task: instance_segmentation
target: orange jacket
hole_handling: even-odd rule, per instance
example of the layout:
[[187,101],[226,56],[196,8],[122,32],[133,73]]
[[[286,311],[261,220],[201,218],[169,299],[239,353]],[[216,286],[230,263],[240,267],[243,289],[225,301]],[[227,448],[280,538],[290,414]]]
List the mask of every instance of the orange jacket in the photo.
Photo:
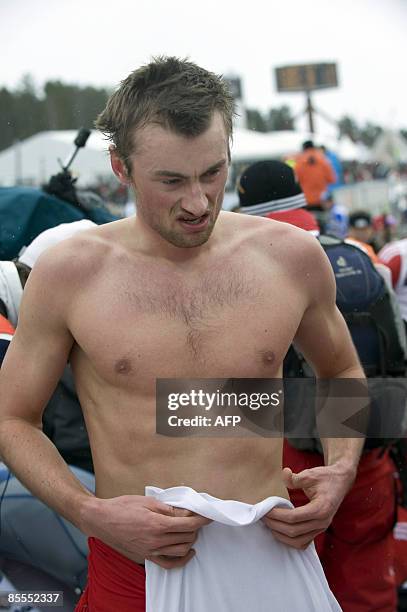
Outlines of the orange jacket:
[[10,342],[14,333],[14,328],[8,320],[4,316],[0,314],[0,367]]
[[314,148],[306,150],[298,156],[295,167],[295,172],[299,183],[303,191],[308,204],[311,205],[320,205],[323,193],[327,190],[328,185],[336,181],[336,175],[330,163],[322,153]]
[[377,255],[374,251],[371,245],[368,244],[364,242],[348,236],[345,240],[346,243],[352,244],[356,246],[365,252],[369,257],[374,264],[378,263],[382,263]]

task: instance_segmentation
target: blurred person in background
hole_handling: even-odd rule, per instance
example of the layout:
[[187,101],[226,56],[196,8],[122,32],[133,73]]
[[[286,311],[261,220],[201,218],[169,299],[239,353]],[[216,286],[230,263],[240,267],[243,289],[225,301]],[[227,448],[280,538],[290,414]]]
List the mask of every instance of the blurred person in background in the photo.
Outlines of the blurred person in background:
[[332,204],[330,200],[326,198],[327,191],[330,185],[333,185],[337,180],[335,172],[331,164],[322,152],[310,140],[304,142],[302,146],[303,152],[297,156],[295,167],[295,173],[308,205],[308,210],[314,214],[317,219],[322,231],[324,231],[328,216],[327,212]]
[[387,244],[395,240],[397,236],[398,222],[396,218],[391,213],[382,213],[372,217],[372,223],[375,233],[373,246],[377,252]]
[[[399,464],[398,469],[400,476],[398,483],[400,498],[398,509],[398,516],[394,531],[395,546],[396,552],[396,576],[399,584],[404,583],[407,579],[407,439],[405,438],[400,440],[397,446],[397,453],[395,457]],[[391,272],[391,279],[404,323],[407,331],[407,238],[406,238],[387,243],[379,252],[380,260],[384,262],[389,268]]]
[[392,301],[398,299],[393,291],[393,287],[391,273],[387,262],[383,261],[377,253],[377,234],[374,220],[368,211],[362,210],[352,212],[349,216],[348,225],[348,232],[344,242],[355,245],[367,254],[374,265],[384,279],[391,292]]
[[247,167],[242,173],[237,184],[240,207],[238,212],[272,219],[285,222],[310,232],[316,236],[321,232],[317,221],[314,216],[309,212],[306,199],[299,184],[295,180],[291,165],[275,160],[259,161]]
[[348,229],[347,242],[354,244],[366,252],[374,263],[378,263],[380,258],[376,255],[377,249],[375,239],[376,234],[371,214],[365,210],[358,210],[350,213],[348,221]]
[[320,149],[322,153],[326,158],[331,165],[336,175],[336,179],[334,183],[329,183],[327,190],[327,195],[331,196],[334,190],[344,184],[343,168],[339,157],[333,150],[327,149],[324,145],[320,145]]
[[390,268],[392,284],[396,294],[399,303],[402,316],[407,328],[407,238],[387,243],[379,252],[380,260]]

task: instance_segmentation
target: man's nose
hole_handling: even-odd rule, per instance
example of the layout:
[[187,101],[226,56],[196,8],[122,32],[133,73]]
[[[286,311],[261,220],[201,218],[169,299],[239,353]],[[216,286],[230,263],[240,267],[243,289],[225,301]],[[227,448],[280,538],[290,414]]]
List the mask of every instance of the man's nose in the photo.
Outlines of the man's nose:
[[203,215],[207,212],[208,206],[208,200],[203,190],[201,185],[198,183],[194,183],[186,193],[183,199],[182,206],[183,210],[191,215],[195,217],[199,217]]

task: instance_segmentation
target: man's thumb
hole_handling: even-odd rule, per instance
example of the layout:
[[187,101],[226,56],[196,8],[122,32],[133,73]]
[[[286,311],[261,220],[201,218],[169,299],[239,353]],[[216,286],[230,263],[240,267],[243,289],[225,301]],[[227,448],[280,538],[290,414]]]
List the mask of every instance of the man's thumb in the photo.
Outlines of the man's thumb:
[[294,483],[294,477],[296,476],[289,467],[284,467],[282,473],[283,477],[283,481],[286,487],[290,489],[293,489],[298,488]]

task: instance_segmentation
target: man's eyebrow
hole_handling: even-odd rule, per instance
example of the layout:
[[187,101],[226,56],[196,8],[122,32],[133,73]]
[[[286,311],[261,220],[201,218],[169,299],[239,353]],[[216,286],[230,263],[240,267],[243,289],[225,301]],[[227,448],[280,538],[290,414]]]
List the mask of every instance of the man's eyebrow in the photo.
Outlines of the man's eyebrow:
[[[185,179],[189,177],[181,173],[167,170],[157,170],[153,172],[153,176],[167,177],[176,178],[183,178]],[[226,164],[226,159],[222,159],[215,163],[205,170],[202,174],[205,174],[212,171],[216,170],[220,168]]]

